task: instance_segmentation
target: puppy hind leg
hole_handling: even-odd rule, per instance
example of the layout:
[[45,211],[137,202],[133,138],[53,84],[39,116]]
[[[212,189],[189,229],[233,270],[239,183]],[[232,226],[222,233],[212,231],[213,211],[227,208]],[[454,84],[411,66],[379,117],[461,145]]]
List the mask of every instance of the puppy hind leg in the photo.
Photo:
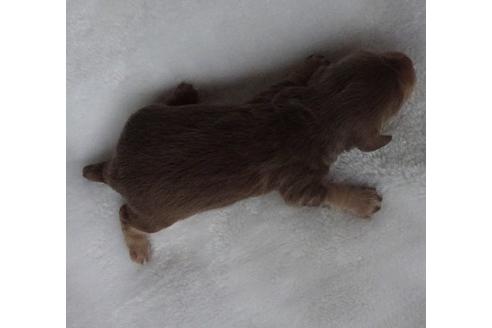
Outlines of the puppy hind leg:
[[126,205],[121,206],[119,213],[121,225],[124,237],[125,242],[128,248],[130,257],[133,261],[137,263],[142,264],[149,261],[151,248],[150,243],[148,239],[147,233],[137,229],[131,225],[131,220],[135,218],[136,214]]

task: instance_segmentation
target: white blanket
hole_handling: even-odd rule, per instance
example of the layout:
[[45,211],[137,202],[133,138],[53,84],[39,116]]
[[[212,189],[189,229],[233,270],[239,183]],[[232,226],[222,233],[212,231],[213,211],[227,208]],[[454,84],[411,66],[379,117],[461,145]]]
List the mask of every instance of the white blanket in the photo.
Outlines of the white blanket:
[[[209,0],[123,0],[68,0],[67,201],[67,303],[68,326],[86,328],[129,327],[424,327],[425,321],[425,0],[289,0],[285,1]],[[105,158],[115,143],[123,125],[130,113],[149,103],[160,91],[171,88],[184,79],[205,92],[205,101],[233,103],[244,99],[282,77],[288,67],[311,53],[321,52],[335,58],[354,48],[404,51],[415,61],[418,83],[413,97],[388,129],[395,136],[389,146],[368,155],[355,151],[343,155],[332,172],[338,180],[360,182],[377,186],[384,198],[382,209],[370,220],[363,220],[329,209],[288,207],[276,193],[246,200],[229,207],[196,215],[152,236],[153,256],[150,264],[139,266],[131,262],[124,245],[118,219],[121,198],[107,186],[86,181],[81,176],[82,166]]]

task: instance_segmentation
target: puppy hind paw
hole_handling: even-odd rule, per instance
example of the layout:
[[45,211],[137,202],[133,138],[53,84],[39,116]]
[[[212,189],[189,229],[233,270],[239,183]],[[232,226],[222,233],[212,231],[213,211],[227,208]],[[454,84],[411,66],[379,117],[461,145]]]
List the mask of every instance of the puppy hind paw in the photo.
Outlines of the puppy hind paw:
[[139,264],[143,264],[147,262],[149,262],[150,258],[151,251],[150,242],[145,238],[142,239],[138,241],[134,241],[131,246],[130,244],[129,247],[129,254],[132,261]]

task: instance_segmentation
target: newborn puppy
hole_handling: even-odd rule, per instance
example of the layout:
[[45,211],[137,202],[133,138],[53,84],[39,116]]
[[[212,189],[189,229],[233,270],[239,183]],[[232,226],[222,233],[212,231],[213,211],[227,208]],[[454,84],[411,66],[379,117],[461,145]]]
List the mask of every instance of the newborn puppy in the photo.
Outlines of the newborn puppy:
[[411,92],[415,82],[415,74],[411,60],[402,53],[382,53],[357,52],[332,65],[321,56],[310,56],[282,82],[273,86],[245,104],[230,106],[198,105],[198,93],[191,85],[181,84],[168,99],[141,109],[132,115],[126,124],[113,155],[108,161],[87,166],[82,171],[87,179],[106,183],[123,196],[127,203],[120,208],[120,221],[132,260],[141,264],[149,259],[150,247],[146,234],[158,231],[199,212],[222,207],[252,196],[278,191],[288,204],[304,206],[330,205],[353,213],[361,217],[368,217],[380,209],[382,199],[373,188],[322,181],[340,153],[355,148],[365,151],[374,151],[391,142],[391,136],[379,133],[388,119],[395,115]]

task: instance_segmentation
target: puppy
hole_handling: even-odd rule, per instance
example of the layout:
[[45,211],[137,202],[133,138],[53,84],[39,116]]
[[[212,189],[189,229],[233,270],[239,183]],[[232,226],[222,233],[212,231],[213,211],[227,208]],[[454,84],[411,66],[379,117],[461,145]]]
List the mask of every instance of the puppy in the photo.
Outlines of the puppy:
[[367,52],[356,52],[331,65],[323,56],[310,56],[283,81],[263,92],[247,103],[234,106],[218,106],[198,105],[198,92],[189,84],[180,84],[168,99],[139,110],[130,117],[122,133],[113,155],[108,161],[83,167],[83,176],[90,180],[106,183],[123,196],[127,203],[120,208],[120,220],[131,259],[139,264],[149,260],[150,245],[146,235],[167,227],[178,221],[200,212],[229,205],[240,200],[277,190],[288,204],[303,206],[332,205],[361,217],[368,217],[380,209],[382,198],[373,188],[322,181],[340,153],[355,148],[368,152],[381,148],[391,142],[391,136],[379,133],[385,122],[397,113],[412,91],[415,81],[415,74],[411,60],[403,54],[397,52],[378,54]]

